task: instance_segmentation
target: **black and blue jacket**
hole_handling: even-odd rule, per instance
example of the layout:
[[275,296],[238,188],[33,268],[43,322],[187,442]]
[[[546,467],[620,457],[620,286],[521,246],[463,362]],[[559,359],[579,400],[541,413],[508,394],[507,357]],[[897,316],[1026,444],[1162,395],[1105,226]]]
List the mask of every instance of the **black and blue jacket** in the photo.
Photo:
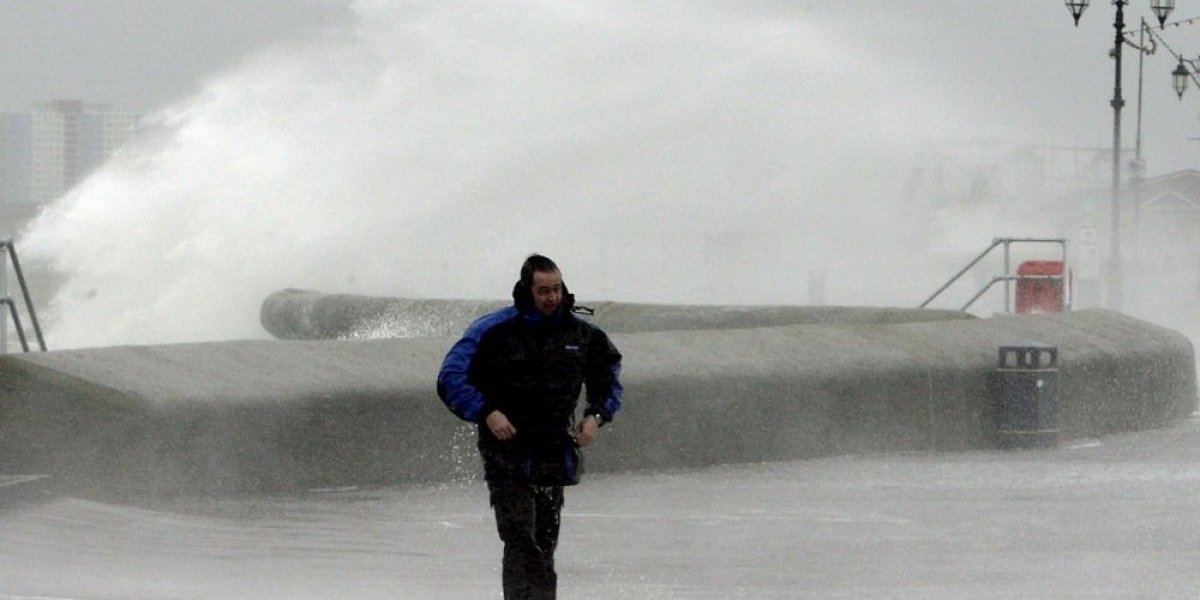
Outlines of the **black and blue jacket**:
[[[515,304],[476,319],[446,355],[437,379],[438,394],[449,409],[461,419],[479,424],[479,448],[484,459],[485,473],[489,480],[510,479],[545,485],[568,485],[578,481],[578,463],[571,431],[581,392],[586,388],[584,415],[598,415],[603,423],[610,422],[621,406],[622,387],[619,382],[621,356],[605,332],[572,314],[573,297],[564,291],[564,301],[556,313],[547,317],[519,299],[519,291],[514,289]],[[484,423],[488,415],[498,409],[508,417],[518,433],[509,442],[496,439]]]

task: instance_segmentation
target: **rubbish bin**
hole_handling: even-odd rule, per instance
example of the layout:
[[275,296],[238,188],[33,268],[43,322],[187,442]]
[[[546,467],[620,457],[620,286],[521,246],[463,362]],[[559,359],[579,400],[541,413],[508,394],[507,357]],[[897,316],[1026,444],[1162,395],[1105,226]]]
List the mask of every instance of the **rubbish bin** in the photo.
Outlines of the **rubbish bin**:
[[997,424],[999,445],[1003,448],[1029,448],[1056,446],[1059,432],[1057,421],[1057,398],[1058,352],[1056,347],[1037,344],[1015,346],[1000,346],[999,351],[999,364],[995,374],[995,387],[997,398]]

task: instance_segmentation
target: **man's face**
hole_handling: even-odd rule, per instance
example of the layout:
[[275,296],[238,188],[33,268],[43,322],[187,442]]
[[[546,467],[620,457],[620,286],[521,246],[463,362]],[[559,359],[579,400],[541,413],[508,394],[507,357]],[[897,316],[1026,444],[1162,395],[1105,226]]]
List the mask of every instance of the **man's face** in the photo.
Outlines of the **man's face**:
[[549,315],[554,313],[562,302],[562,291],[563,287],[561,275],[558,271],[548,272],[534,271],[532,282],[532,294],[535,306],[542,314]]

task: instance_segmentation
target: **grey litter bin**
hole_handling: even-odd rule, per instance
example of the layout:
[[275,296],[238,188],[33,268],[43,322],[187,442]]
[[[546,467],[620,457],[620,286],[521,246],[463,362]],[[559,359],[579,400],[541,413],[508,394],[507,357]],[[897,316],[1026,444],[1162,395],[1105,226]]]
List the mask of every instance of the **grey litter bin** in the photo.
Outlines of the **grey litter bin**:
[[997,424],[999,445],[1003,448],[1034,448],[1055,446],[1058,440],[1057,399],[1058,352],[1056,347],[1034,344],[1015,346],[1000,346],[999,351],[999,364],[995,374],[995,388],[997,399]]

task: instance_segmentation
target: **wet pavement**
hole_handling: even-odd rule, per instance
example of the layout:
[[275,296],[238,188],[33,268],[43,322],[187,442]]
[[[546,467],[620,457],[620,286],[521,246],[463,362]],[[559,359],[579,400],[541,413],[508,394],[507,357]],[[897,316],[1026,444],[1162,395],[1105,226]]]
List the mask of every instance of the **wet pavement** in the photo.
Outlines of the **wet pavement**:
[[[597,474],[568,492],[558,564],[562,600],[608,599],[965,598],[1197,598],[1200,593],[1200,421],[1195,418],[1162,430],[1068,442],[1050,450],[861,456],[659,473]],[[290,496],[127,502],[59,497],[0,512],[0,599],[82,599],[499,599],[499,549],[481,481],[381,490],[335,489]]]

